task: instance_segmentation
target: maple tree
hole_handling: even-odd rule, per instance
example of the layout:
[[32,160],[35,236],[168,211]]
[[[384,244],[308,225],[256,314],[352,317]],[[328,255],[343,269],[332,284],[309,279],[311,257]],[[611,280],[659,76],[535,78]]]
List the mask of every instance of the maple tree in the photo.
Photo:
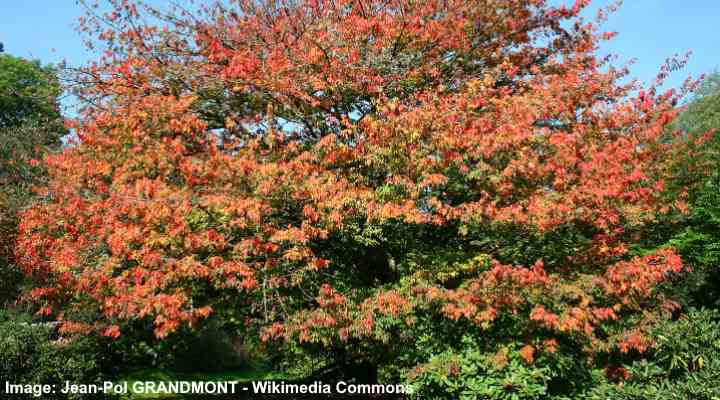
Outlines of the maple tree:
[[[653,345],[646,334],[656,321],[669,318],[679,307],[658,289],[685,269],[672,248],[633,257],[627,249],[657,215],[685,211],[683,200],[664,196],[673,157],[684,151],[684,140],[668,128],[681,110],[675,106],[693,85],[660,93],[657,88],[679,62],[669,63],[650,88],[622,80],[628,73],[596,55],[599,43],[612,37],[578,16],[590,1],[578,0],[568,6],[550,6],[545,0],[391,1],[360,0],[230,1],[197,8],[162,10],[138,1],[116,0],[92,10],[82,24],[104,54],[76,74],[76,93],[88,106],[73,126],[78,141],[61,153],[44,159],[52,180],[40,191],[44,200],[23,214],[17,255],[37,285],[26,295],[37,303],[41,314],[60,319],[65,333],[95,330],[117,338],[129,321],[152,321],[158,338],[214,317],[264,341],[287,341],[309,348],[340,348],[348,357],[382,363],[381,357],[395,357],[416,324],[475,327],[478,339],[497,352],[501,343],[493,341],[512,321],[511,337],[525,344],[516,351],[525,362],[579,347],[589,360],[604,352],[644,352]],[[423,360],[412,360],[413,375],[426,368]]]

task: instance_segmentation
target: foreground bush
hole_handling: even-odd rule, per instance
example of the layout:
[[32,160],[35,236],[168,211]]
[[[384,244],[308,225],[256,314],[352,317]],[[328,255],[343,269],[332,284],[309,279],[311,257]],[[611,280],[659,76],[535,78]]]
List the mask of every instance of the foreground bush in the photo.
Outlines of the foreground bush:
[[[24,385],[43,384],[57,385],[58,394],[42,394],[42,399],[104,399],[110,397],[106,395],[64,395],[59,392],[66,381],[85,384],[97,383],[101,385],[105,379],[110,379],[107,374],[110,365],[105,349],[93,338],[78,339],[72,342],[58,336],[54,327],[46,324],[33,323],[29,318],[20,318],[14,315],[11,321],[4,316],[0,323],[0,381],[4,383],[1,389],[4,394],[5,382]],[[11,398],[23,398],[14,394]],[[27,398],[39,398],[37,397],[27,396]]]
[[701,311],[692,313],[678,321],[665,323],[657,327],[653,335],[657,345],[647,359],[639,360],[627,366],[630,379],[620,385],[612,383],[604,383],[593,389],[586,398],[594,400],[659,400],[672,399],[715,400],[720,398],[720,318],[716,311]]

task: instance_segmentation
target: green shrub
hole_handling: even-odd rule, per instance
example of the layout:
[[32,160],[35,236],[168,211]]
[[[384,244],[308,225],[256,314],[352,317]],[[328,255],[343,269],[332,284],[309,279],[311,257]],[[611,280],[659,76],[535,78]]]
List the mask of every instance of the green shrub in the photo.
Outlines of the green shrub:
[[[0,381],[16,384],[55,384],[58,389],[56,393],[43,395],[42,399],[108,399],[109,395],[65,395],[59,392],[66,381],[81,384],[89,384],[96,383],[101,385],[104,380],[108,380],[107,373],[109,360],[99,341],[92,337],[81,338],[72,342],[58,336],[52,326],[32,323],[29,318],[17,318],[13,320],[0,321]],[[23,398],[15,395],[12,398]],[[0,389],[4,392],[5,386]]]
[[[441,337],[436,332],[421,335],[416,348],[411,350],[418,365],[404,372],[405,382],[414,388],[413,399],[456,400],[472,400],[476,399],[495,400],[570,399],[574,394],[583,392],[598,379],[592,375],[599,372],[591,370],[579,355],[573,356],[569,344],[557,344],[568,348],[552,354],[536,351],[524,352],[527,348],[525,344],[507,341],[499,336],[489,341],[479,340],[477,335],[463,334],[460,340],[453,341],[451,337]],[[425,362],[417,362],[421,357],[427,357]],[[393,382],[392,378],[383,381]]]
[[462,400],[481,399],[495,400],[506,399],[543,399],[547,394],[547,382],[550,371],[547,367],[536,368],[528,364],[518,356],[516,351],[511,351],[508,347],[495,354],[483,353],[475,349],[467,348],[463,352],[446,351],[431,358],[429,362],[416,368],[410,375],[415,398],[420,399],[458,399]]
[[590,400],[689,400],[720,400],[720,319],[716,311],[695,311],[678,321],[662,323],[655,329],[654,336],[657,346],[646,359],[635,361],[626,367],[632,376],[629,381],[618,384],[606,381],[589,391],[584,398]]

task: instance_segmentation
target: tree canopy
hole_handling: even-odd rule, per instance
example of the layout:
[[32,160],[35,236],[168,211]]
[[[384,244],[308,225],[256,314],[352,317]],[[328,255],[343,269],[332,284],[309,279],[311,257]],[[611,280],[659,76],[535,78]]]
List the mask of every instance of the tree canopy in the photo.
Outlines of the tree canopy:
[[19,126],[30,120],[58,123],[60,116],[60,111],[58,103],[58,98],[62,91],[54,69],[48,66],[42,66],[39,61],[32,61],[5,54],[0,52],[0,129],[4,129]]
[[[659,218],[686,212],[685,198],[666,196],[675,174],[674,161],[689,145],[681,130],[673,129],[680,102],[692,85],[662,93],[656,88],[676,65],[669,63],[650,87],[622,81],[628,72],[595,55],[600,42],[612,37],[578,15],[590,2],[579,0],[572,6],[553,6],[542,0],[408,0],[223,1],[194,10],[161,10],[138,1],[110,1],[111,8],[84,20],[85,29],[105,53],[75,75],[77,94],[88,105],[76,124],[77,144],[44,159],[50,178],[37,205],[23,213],[17,255],[36,285],[29,294],[44,315],[60,319],[65,333],[95,331],[117,338],[135,321],[152,322],[158,338],[212,319],[258,340],[385,367],[385,373],[421,380],[444,368],[452,375],[453,360],[491,360],[509,368],[547,358],[555,372],[545,374],[557,392],[581,363],[600,362],[613,379],[624,376],[616,357],[650,350],[652,327],[676,314],[680,306],[661,289],[687,270],[670,246],[637,255],[630,250]],[[453,348],[438,356],[440,343]],[[497,370],[501,382],[509,371]]]

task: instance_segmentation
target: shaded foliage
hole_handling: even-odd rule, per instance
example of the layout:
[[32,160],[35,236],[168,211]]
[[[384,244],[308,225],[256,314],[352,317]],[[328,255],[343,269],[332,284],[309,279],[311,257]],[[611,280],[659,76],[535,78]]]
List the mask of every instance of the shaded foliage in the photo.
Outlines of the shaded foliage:
[[[91,395],[69,394],[62,394],[60,390],[66,382],[94,384],[101,385],[107,377],[106,372],[112,370],[113,365],[105,346],[93,338],[84,338],[71,342],[58,336],[53,326],[36,323],[27,316],[7,314],[4,310],[0,319],[0,380],[14,384],[31,385],[43,384],[56,385],[56,392],[42,395],[43,399],[101,399],[112,398],[112,395],[100,394]],[[28,398],[38,398],[41,396],[29,394],[25,397],[15,394],[7,397]],[[5,391],[5,384],[0,390]]]
[[640,360],[628,365],[627,370],[631,378],[621,386],[608,382],[599,384],[583,398],[592,399],[635,399],[639,400],[684,399],[713,400],[720,396],[720,335],[720,324],[716,311],[692,311],[678,321],[663,323],[655,329],[653,335],[657,343],[651,355],[646,359]]

